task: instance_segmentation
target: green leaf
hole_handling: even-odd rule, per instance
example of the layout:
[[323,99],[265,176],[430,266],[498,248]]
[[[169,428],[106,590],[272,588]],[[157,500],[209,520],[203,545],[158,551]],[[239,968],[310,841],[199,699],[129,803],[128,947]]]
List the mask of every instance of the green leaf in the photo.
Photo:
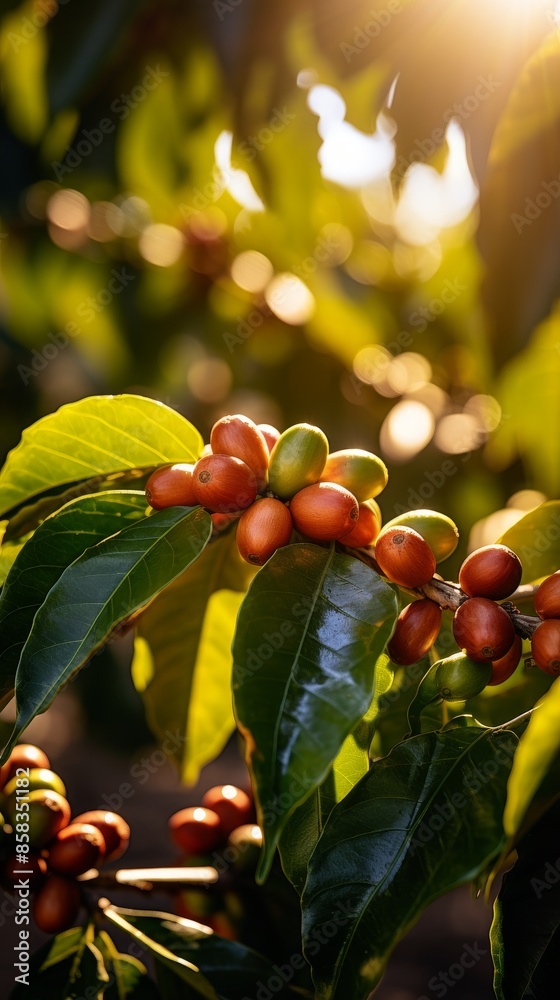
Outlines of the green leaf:
[[32,1000],[45,1000],[45,997],[60,998],[78,998],[86,996],[92,1000],[102,1000],[110,984],[110,977],[105,966],[103,955],[94,942],[94,928],[90,925],[85,929],[81,927],[68,930],[52,939],[31,957],[28,984],[21,980],[10,995],[10,1000],[21,1000],[24,996]]
[[199,432],[186,420],[172,409],[157,401],[136,395],[95,396],[62,406],[57,412],[41,419],[23,432],[21,441],[9,454],[0,475],[0,516],[23,502],[49,489],[98,475],[106,475],[139,468],[149,468],[170,463],[196,461],[203,445]]
[[196,996],[201,996],[208,1000],[218,1000],[218,996],[210,982],[200,971],[197,965],[178,954],[174,954],[166,944],[161,943],[145,932],[137,923],[138,917],[148,913],[161,919],[178,919],[167,913],[154,913],[150,911],[139,911],[124,909],[104,901],[103,913],[106,918],[134,939],[154,957],[157,961],[161,962],[190,988]]
[[106,967],[110,975],[110,982],[105,993],[105,1000],[158,1000],[159,995],[155,984],[148,976],[146,967],[136,958],[130,955],[119,953],[111,938],[104,930],[100,930],[94,943],[103,955]]
[[371,705],[376,662],[391,633],[397,610],[395,591],[371,569],[354,558],[315,545],[297,544],[280,549],[256,576],[240,609],[234,645],[233,700],[239,727],[245,738],[247,761],[253,775],[259,821],[265,838],[258,876],[262,881],[268,872],[279,837],[290,814],[324,780],[344,742]]
[[[517,739],[512,731],[463,729],[417,736],[396,746],[388,756],[373,763],[371,770],[332,812],[310,861],[308,878],[302,899],[305,954],[311,963],[318,1000],[364,1000],[380,980],[391,950],[430,902],[451,889],[475,878],[499,852],[504,840],[502,821],[506,784]],[[329,925],[328,947],[321,946],[321,929]]]
[[64,570],[88,548],[116,533],[129,524],[146,517],[146,501],[143,493],[125,492],[111,492],[82,498],[73,501],[43,522],[19,553],[9,573],[0,597],[0,703],[11,695],[20,654],[30,632],[35,614]]
[[531,583],[554,573],[560,565],[560,501],[548,501],[528,513],[502,535],[498,541],[502,544],[509,546],[519,557],[523,565],[522,583]]
[[48,707],[60,689],[83,664],[107,641],[116,625],[127,619],[150,601],[196,559],[207,543],[212,529],[211,518],[200,508],[175,507],[157,512],[89,549],[66,569],[53,587],[35,616],[32,629],[23,649],[16,676],[16,722],[10,742],[3,753],[8,752],[18,736],[34,717]]
[[560,974],[560,853],[558,841],[558,828],[560,820],[560,805],[556,804],[522,840],[517,847],[518,858],[513,868],[505,875],[494,908],[494,918],[490,934],[495,971],[494,988],[497,1000],[533,1000],[550,997],[556,990]]
[[377,661],[375,672],[375,694],[369,709],[354,731],[345,740],[326,779],[290,816],[282,833],[279,845],[279,849],[283,870],[300,896],[306,880],[308,863],[330,812],[336,803],[341,801],[367,772],[370,765],[369,755],[372,727],[376,722],[380,697],[391,687],[392,672],[388,665],[388,657],[382,654]]
[[228,532],[213,541],[197,561],[154,601],[139,621],[132,672],[135,685],[142,694],[150,727],[159,740],[176,733],[182,741],[177,755],[184,782],[195,783],[201,768],[220,752],[235,728],[230,692],[232,663],[231,646],[236,617],[242,595],[255,571],[239,557],[234,532]]
[[[209,928],[192,921],[169,914],[145,911],[124,910],[119,907],[118,911],[131,924],[146,936],[177,956],[194,963],[212,984],[217,993],[228,1000],[243,1000],[249,995],[253,995],[271,977],[279,977],[271,961],[240,943],[220,937]],[[285,997],[287,990],[283,990],[279,993],[275,991],[275,996]],[[300,968],[305,966],[304,959],[300,956],[301,963]]]
[[508,783],[506,804],[504,814],[504,828],[510,843],[514,842],[529,820],[531,812],[542,811],[545,804],[560,793],[560,680],[556,680],[538,704],[530,719],[526,730],[521,737]]

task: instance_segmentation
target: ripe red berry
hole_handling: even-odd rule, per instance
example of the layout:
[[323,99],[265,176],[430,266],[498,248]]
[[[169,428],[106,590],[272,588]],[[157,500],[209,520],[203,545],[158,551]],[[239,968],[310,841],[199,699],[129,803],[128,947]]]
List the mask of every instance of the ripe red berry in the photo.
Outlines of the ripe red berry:
[[522,565],[517,555],[505,545],[495,544],[481,547],[469,555],[462,564],[459,573],[459,583],[463,591],[470,597],[482,597],[493,600],[501,600],[513,594],[519,585],[522,575]]
[[251,799],[243,790],[231,785],[216,786],[208,790],[202,798],[202,803],[205,808],[213,810],[220,818],[222,832],[226,838],[236,827],[249,823],[254,819],[253,806]]
[[542,582],[536,592],[534,599],[535,610],[538,616],[544,620],[554,618],[560,618],[560,571],[557,571]]
[[540,624],[533,634],[531,643],[532,655],[538,667],[546,673],[555,676],[560,675],[560,619],[547,619]]
[[257,480],[254,473],[242,460],[228,455],[213,454],[197,461],[193,473],[197,502],[213,512],[230,513],[249,507],[256,497],[258,490]]
[[242,514],[237,529],[237,543],[240,554],[249,563],[260,566],[264,564],[278,548],[287,545],[290,541],[293,529],[292,517],[286,505],[279,500],[268,498],[258,500]]
[[58,874],[70,877],[76,877],[93,868],[97,868],[102,862],[105,854],[106,846],[104,838],[99,829],[91,824],[81,823],[74,821],[58,833],[48,846],[49,854],[49,868]]
[[350,547],[365,547],[374,543],[380,531],[381,523],[374,508],[369,504],[375,504],[375,501],[367,501],[359,505],[359,512],[358,519],[351,531],[340,538],[341,544]]
[[179,848],[187,854],[203,854],[213,851],[225,837],[222,828],[220,818],[212,809],[200,806],[182,809],[171,816],[168,822],[169,831],[174,842]]
[[123,817],[111,811],[99,809],[89,811],[74,818],[72,824],[79,823],[88,824],[97,828],[102,835],[105,842],[105,854],[104,861],[116,860],[124,854],[129,844],[131,833],[130,827]]
[[402,526],[392,526],[383,530],[378,537],[375,546],[375,558],[383,574],[394,583],[407,588],[418,588],[428,583],[433,577],[436,567],[435,557],[429,545],[415,530]]
[[496,686],[508,680],[516,670],[520,660],[522,652],[522,640],[520,636],[516,634],[513,644],[503,657],[497,660],[492,661],[492,671],[491,678],[488,683],[489,686]]
[[290,502],[290,512],[297,531],[315,541],[324,542],[335,540],[350,532],[357,523],[359,516],[359,505],[354,495],[344,488],[335,483],[319,482],[302,489],[294,495]]
[[280,436],[280,432],[272,425],[264,423],[257,425],[264,437],[267,443],[268,449],[270,453]]
[[453,623],[453,633],[458,646],[466,651],[468,657],[477,662],[488,662],[498,660],[507,653],[514,641],[515,633],[512,621],[504,609],[490,600],[476,597],[466,600],[455,612]]
[[148,503],[153,509],[160,510],[175,506],[196,506],[199,502],[194,489],[193,474],[194,464],[176,464],[156,469],[148,479],[145,490]]
[[241,460],[252,470],[256,477],[259,490],[266,485],[269,460],[269,450],[265,437],[254,422],[244,415],[236,414],[223,417],[213,425],[210,436],[210,443],[213,454],[222,454],[232,456]]
[[394,663],[405,666],[416,662],[426,655],[433,645],[440,631],[442,616],[441,608],[433,601],[428,599],[421,599],[411,603],[399,615],[393,635],[387,647],[390,658]]
[[30,888],[36,888],[42,881],[47,872],[47,863],[39,854],[28,852],[26,863],[23,865],[21,861],[21,855],[12,854],[6,861],[3,868],[3,880],[10,887],[23,877],[28,878]]
[[58,934],[68,929],[74,924],[80,908],[81,901],[79,885],[76,881],[52,873],[46,879],[34,898],[32,905],[33,918],[37,927],[42,931],[49,934]]

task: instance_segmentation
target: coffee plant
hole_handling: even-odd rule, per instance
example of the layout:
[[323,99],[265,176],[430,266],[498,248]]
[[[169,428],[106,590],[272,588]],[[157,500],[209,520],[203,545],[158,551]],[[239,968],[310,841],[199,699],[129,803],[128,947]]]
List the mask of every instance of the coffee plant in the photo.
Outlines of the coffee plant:
[[[4,707],[15,696],[15,724],[1,756],[2,881],[9,893],[29,883],[32,914],[20,926],[20,974],[13,996],[204,997],[208,998],[317,997],[321,1000],[365,1000],[378,985],[392,950],[432,900],[465,883],[487,899],[504,868],[491,933],[497,998],[533,997],[556,961],[560,918],[554,895],[540,905],[557,842],[560,744],[560,585],[559,501],[549,501],[527,514],[495,542],[467,555],[455,583],[438,572],[459,542],[452,518],[435,510],[412,510],[384,523],[379,499],[389,472],[376,454],[352,448],[332,453],[322,429],[302,423],[280,431],[237,414],[217,420],[206,446],[196,428],[171,408],[145,397],[93,396],[64,406],[27,429],[0,472],[2,584],[0,599],[0,696]],[[169,833],[181,856],[178,868],[134,871],[114,867],[133,834],[120,815],[96,809],[73,818],[63,781],[40,748],[21,742],[27,726],[86,663],[95,672],[95,653],[131,628],[136,636],[132,675],[155,735],[177,728],[188,735],[177,764],[188,784],[220,753],[236,726],[242,739],[252,787],[219,786],[169,819]],[[146,892],[161,883],[170,890],[173,913],[126,908],[112,901],[124,884]],[[117,950],[111,928],[140,945],[151,966]],[[53,938],[30,959],[27,954],[30,918]],[[298,938],[288,963],[267,942],[275,912],[280,944]]]

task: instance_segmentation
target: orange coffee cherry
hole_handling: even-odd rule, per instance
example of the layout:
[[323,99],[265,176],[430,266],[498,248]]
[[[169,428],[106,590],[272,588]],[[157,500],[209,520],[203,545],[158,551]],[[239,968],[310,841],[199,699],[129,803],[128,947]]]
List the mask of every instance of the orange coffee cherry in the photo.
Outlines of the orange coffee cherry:
[[241,516],[237,529],[237,543],[240,554],[250,564],[261,566],[273,555],[277,548],[287,545],[290,541],[293,529],[292,517],[287,507],[281,501],[270,498],[263,498],[252,504]]
[[441,626],[442,612],[439,606],[433,601],[429,599],[421,599],[411,603],[399,614],[393,635],[387,646],[387,650],[392,661],[397,664],[407,666],[420,660],[432,647],[438,636]]
[[347,534],[355,527],[359,517],[359,506],[355,497],[347,490],[337,484],[319,482],[304,488],[294,495],[290,503],[290,511],[295,527],[299,532],[316,541],[325,542],[338,539]]
[[383,529],[376,540],[375,549],[375,558],[383,574],[391,581],[401,586],[413,589],[427,584],[432,578],[435,572],[436,564],[435,557],[428,543],[415,530],[402,526],[394,526]]
[[193,473],[197,502],[210,511],[224,513],[232,513],[249,507],[256,497],[258,490],[257,480],[253,471],[241,460],[232,456],[220,454],[213,454],[197,461]]
[[184,852],[191,855],[205,854],[214,850],[225,837],[222,828],[220,818],[212,809],[201,806],[182,809],[171,816],[168,821],[168,827],[174,843]]
[[193,474],[194,464],[176,464],[156,469],[149,478],[146,484],[146,496],[148,503],[153,509],[160,510],[175,506],[196,506],[199,502],[196,498],[194,487]]
[[378,506],[374,499],[363,503],[359,504],[359,513],[357,522],[350,532],[340,538],[341,544],[350,547],[365,547],[374,543],[381,529],[381,519],[374,508]]
[[50,762],[46,754],[39,748],[31,744],[17,744],[12,751],[7,761],[0,769],[0,790],[16,775],[17,768],[30,769],[36,769],[43,768],[50,769]]
[[214,454],[222,454],[232,456],[241,460],[252,470],[256,477],[259,490],[266,486],[269,460],[269,449],[265,438],[254,422],[244,415],[236,414],[223,417],[213,425],[210,436],[210,445]]
[[264,437],[267,443],[268,449],[270,453],[280,436],[280,432],[272,425],[264,423],[257,425]]
[[204,808],[212,810],[219,816],[221,825],[222,834],[227,837],[239,826],[249,823],[254,819],[253,804],[251,798],[241,789],[232,785],[226,785],[212,787],[203,795],[202,804]]
[[489,599],[476,597],[465,601],[455,612],[453,623],[453,633],[458,646],[466,651],[467,656],[476,662],[493,662],[502,658],[508,651],[514,642],[515,634],[513,623],[506,611]]

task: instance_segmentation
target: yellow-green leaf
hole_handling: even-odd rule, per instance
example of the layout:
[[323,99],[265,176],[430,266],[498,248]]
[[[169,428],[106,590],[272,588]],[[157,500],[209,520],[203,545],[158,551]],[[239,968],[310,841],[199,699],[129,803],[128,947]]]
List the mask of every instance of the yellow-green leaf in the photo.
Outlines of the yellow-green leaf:
[[184,418],[169,407],[157,401],[135,395],[93,396],[61,407],[58,411],[43,418],[24,431],[20,443],[10,452],[0,475],[0,514],[4,514],[22,502],[52,488],[98,475],[102,476],[136,468],[149,468],[170,463],[195,461],[202,450],[203,442],[199,432]]
[[554,795],[554,788],[560,791],[560,681],[557,680],[538,704],[520,741],[517,749],[508,783],[506,804],[504,814],[504,829],[511,841],[515,839],[523,825],[530,808],[545,786]]
[[560,500],[546,502],[527,514],[503,534],[498,541],[514,550],[523,564],[522,583],[529,583],[552,574],[560,567]]

